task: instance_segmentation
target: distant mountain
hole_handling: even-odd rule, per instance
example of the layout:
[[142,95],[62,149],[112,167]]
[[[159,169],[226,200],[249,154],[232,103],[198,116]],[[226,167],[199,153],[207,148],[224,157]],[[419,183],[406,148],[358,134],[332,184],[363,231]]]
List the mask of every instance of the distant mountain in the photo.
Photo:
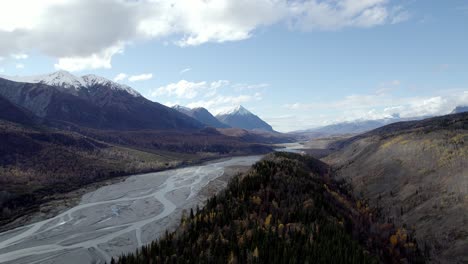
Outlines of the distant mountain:
[[48,75],[25,77],[13,77],[1,76],[0,81],[0,95],[12,102],[32,112],[36,115],[62,124],[72,124],[89,128],[126,130],[141,129],[198,129],[204,127],[201,123],[175,110],[148,100],[128,86],[117,83],[95,75],[87,75],[78,77],[64,71],[59,71]]
[[451,114],[455,114],[459,113],[468,112],[468,106],[457,106],[451,113]]
[[274,132],[273,128],[267,123],[246,109],[242,106],[239,106],[231,110],[217,115],[216,118],[225,124],[235,128],[240,128],[250,130],[261,130],[270,132]]
[[218,128],[228,128],[229,126],[221,122],[217,119],[206,109],[201,107],[192,109],[184,106],[177,105],[172,107],[174,109],[193,118],[206,125],[211,127]]
[[342,122],[329,125],[312,129],[305,130],[292,132],[294,134],[307,134],[313,137],[317,136],[321,137],[322,136],[343,135],[350,134],[358,134],[366,132],[386,125],[398,122],[414,120],[419,120],[427,117],[401,118],[397,115],[391,117],[382,119],[372,120],[361,120]]

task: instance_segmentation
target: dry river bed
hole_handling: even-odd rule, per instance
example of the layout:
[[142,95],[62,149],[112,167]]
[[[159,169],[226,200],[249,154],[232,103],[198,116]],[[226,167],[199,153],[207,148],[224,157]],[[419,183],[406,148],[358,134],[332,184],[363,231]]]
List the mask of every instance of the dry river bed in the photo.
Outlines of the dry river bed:
[[172,230],[179,224],[182,213],[204,203],[211,195],[225,188],[229,179],[237,173],[248,169],[251,165],[260,160],[262,156],[249,156],[245,157],[235,157],[207,163],[203,165],[177,169],[161,172],[130,176],[124,181],[105,186],[84,195],[79,204],[52,218],[0,233],[0,263],[100,263],[109,262],[111,257],[115,257],[127,252],[132,252],[137,248],[154,240],[164,234],[166,230]]

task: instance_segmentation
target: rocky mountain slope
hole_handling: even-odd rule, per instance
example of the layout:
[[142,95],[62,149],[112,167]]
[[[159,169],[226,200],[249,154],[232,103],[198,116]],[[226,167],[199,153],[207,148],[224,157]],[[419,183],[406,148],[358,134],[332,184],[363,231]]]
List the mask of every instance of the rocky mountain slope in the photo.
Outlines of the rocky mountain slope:
[[216,128],[228,128],[229,126],[221,122],[215,117],[206,109],[202,107],[194,108],[193,109],[185,107],[178,105],[177,105],[172,108],[182,113],[187,115],[208,126]]
[[348,180],[353,187],[354,193],[369,201],[371,206],[380,208],[380,216],[407,229],[414,229],[418,243],[428,259],[435,261],[459,263],[467,262],[468,234],[468,112],[416,121],[391,124],[358,136],[335,143],[331,146],[337,151],[323,160],[332,165],[338,178]]
[[240,128],[250,130],[261,130],[269,132],[274,132],[273,128],[267,123],[246,109],[242,106],[238,106],[238,107],[223,113],[217,115],[216,118],[222,122],[234,128]]

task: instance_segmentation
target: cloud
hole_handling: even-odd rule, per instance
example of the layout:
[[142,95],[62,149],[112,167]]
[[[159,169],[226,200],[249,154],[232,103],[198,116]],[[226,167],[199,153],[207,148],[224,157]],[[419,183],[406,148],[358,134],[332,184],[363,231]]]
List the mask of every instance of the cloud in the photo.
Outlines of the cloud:
[[122,46],[117,45],[106,49],[101,52],[92,54],[90,56],[82,57],[78,56],[72,57],[63,57],[59,58],[58,63],[55,64],[54,67],[59,70],[74,71],[81,71],[87,69],[96,69],[103,68],[108,69],[112,68],[111,63],[112,57],[116,54],[124,52]]
[[156,89],[151,93],[150,97],[157,99],[162,99],[159,97],[167,97],[171,100],[165,105],[170,105],[181,104],[181,100],[188,107],[192,108],[197,107],[203,107],[215,114],[229,109],[240,104],[263,100],[262,93],[256,91],[249,93],[240,92],[243,91],[235,88],[238,87],[260,87],[264,87],[264,84],[242,84],[232,83],[227,80],[192,82],[185,80],[181,80],[181,81],[163,86]]
[[149,80],[153,78],[153,74],[149,73],[144,74],[134,75],[133,75],[128,78],[129,81],[132,82],[142,81]]
[[221,80],[209,83],[205,81],[199,82],[192,82],[184,80],[180,80],[180,81],[176,83],[172,83],[158,88],[154,90],[151,94],[152,97],[167,96],[174,96],[178,98],[192,99],[196,97],[201,93],[205,93],[209,95],[213,95],[217,89],[228,83],[227,81]]
[[211,111],[214,115],[225,111],[230,109],[235,106],[249,102],[258,101],[262,100],[261,93],[257,93],[253,95],[244,95],[246,94],[232,96],[228,96],[218,95],[212,98],[205,100],[201,100],[192,102],[187,105],[188,108],[202,107],[206,108]]
[[192,70],[191,68],[186,68],[182,70],[181,69],[180,74],[182,74],[186,73]]
[[372,120],[386,118],[396,115],[407,118],[412,117],[439,115],[449,114],[457,105],[468,105],[468,90],[453,90],[440,94],[436,94],[429,96],[405,97],[397,97],[390,94],[366,94],[345,96],[343,99],[327,102],[303,103],[298,102],[283,105],[283,107],[296,112],[305,112],[309,114],[319,112],[324,109],[329,113],[324,119],[330,122],[336,122],[351,121],[359,119],[368,119]]
[[310,0],[221,0],[212,1],[200,0],[182,1],[160,0],[44,0],[38,1],[17,0],[13,1],[3,1],[0,5],[0,57],[37,50],[40,54],[59,59],[54,67],[71,71],[102,68],[111,68],[112,57],[123,51],[127,44],[149,39],[157,39],[164,42],[169,41],[181,46],[193,46],[210,42],[219,43],[230,41],[237,41],[249,38],[259,29],[281,23],[293,30],[336,30],[349,27],[367,28],[384,24],[397,23],[409,18],[409,14],[404,9],[396,5],[390,0]]
[[12,54],[11,57],[17,60],[23,60],[28,58],[29,56],[26,54],[21,53],[17,54]]
[[25,65],[21,63],[18,63],[15,65],[16,69],[24,69],[25,67]]
[[242,83],[240,84],[236,84],[232,86],[232,87],[238,91],[252,90],[263,89],[268,88],[270,85],[266,83],[254,84],[246,84]]
[[128,75],[124,73],[120,73],[113,79],[116,83],[117,82],[125,80],[128,76]]

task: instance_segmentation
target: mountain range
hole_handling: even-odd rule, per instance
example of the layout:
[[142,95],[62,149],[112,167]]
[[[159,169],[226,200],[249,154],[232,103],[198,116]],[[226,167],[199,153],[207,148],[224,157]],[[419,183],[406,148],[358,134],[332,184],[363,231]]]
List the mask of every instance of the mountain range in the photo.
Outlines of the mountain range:
[[290,132],[291,134],[300,135],[307,138],[314,138],[331,136],[342,135],[354,135],[362,133],[376,129],[383,126],[395,123],[416,120],[420,120],[431,117],[433,116],[423,116],[403,118],[396,114],[390,117],[380,119],[376,119],[370,120],[362,119],[351,121],[340,122],[324,126],[311,129]]
[[11,102],[30,111],[39,117],[44,118],[58,125],[65,126],[74,125],[96,129],[128,130],[141,129],[199,129],[203,127],[201,123],[161,104],[150,101],[131,88],[95,75],[87,75],[78,77],[64,71],[59,71],[48,75],[29,77],[6,77],[0,78],[0,95]]
[[193,109],[186,107],[178,105],[171,107],[174,109],[197,120],[198,121],[208,126],[216,128],[229,128],[230,126],[221,122],[215,117],[206,109],[202,107],[194,108]]
[[254,131],[275,132],[271,126],[259,117],[255,115],[244,107],[240,105],[229,110],[214,116],[206,109],[201,107],[192,109],[184,106],[177,105],[172,107],[173,108],[195,119],[208,126],[219,128],[236,128]]

